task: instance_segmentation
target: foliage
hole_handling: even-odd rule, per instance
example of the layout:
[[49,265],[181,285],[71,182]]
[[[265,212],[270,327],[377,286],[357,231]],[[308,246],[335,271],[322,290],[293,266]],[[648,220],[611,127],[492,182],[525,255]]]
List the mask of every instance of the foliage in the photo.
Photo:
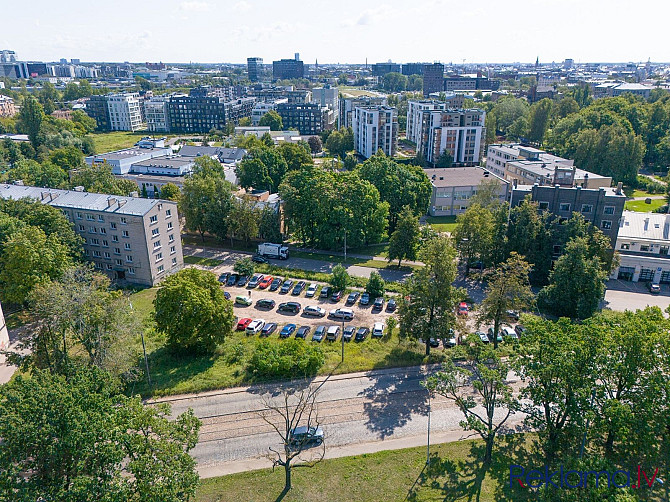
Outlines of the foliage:
[[72,187],[83,186],[86,192],[90,192],[126,196],[137,190],[137,184],[133,181],[117,177],[112,174],[112,168],[106,163],[101,164],[94,164],[90,166],[87,165],[78,169],[71,174],[71,181],[70,183]]
[[382,77],[382,88],[387,91],[392,93],[406,91],[408,84],[408,77],[399,73],[395,72],[391,72],[386,74]]
[[386,290],[386,285],[384,280],[381,276],[377,271],[372,271],[368,279],[365,287],[365,291],[374,299],[380,297],[384,297]]
[[166,334],[168,346],[178,352],[202,351],[211,352],[231,333],[234,317],[232,303],[226,300],[215,275],[210,272],[188,267],[169,277],[163,281],[154,301],[155,310],[154,319],[158,330]]
[[238,259],[235,263],[233,267],[233,271],[243,276],[250,277],[254,275],[255,265],[253,261],[250,258],[246,257],[244,258]]
[[398,267],[400,267],[403,259],[414,260],[416,257],[420,234],[420,227],[418,218],[412,212],[408,206],[405,206],[399,215],[397,225],[389,240],[388,262],[398,259]]
[[308,139],[308,143],[310,147],[310,150],[312,154],[316,154],[322,151],[323,148],[321,138],[318,136],[310,136]]
[[184,180],[179,203],[180,214],[185,218],[185,227],[190,230],[199,232],[203,241],[205,232],[211,233],[220,239],[226,238],[228,231],[228,218],[233,206],[232,185],[221,176],[217,174],[195,173]]
[[279,131],[283,130],[283,125],[281,116],[274,110],[270,110],[261,117],[258,126],[265,127],[269,126],[271,131]]
[[536,103],[533,104],[530,109],[529,128],[528,139],[533,142],[541,144],[548,127],[552,110],[552,100],[545,98]]
[[4,178],[7,182],[14,182],[20,180],[26,185],[42,187],[59,188],[67,188],[67,172],[48,160],[40,164],[36,160],[21,159],[10,169],[0,176],[0,179]]
[[307,143],[297,144],[288,142],[284,142],[277,147],[277,150],[287,164],[287,171],[298,170],[307,165],[313,165],[313,161],[309,147]]
[[270,207],[265,207],[260,212],[258,227],[258,237],[264,240],[277,243],[282,241],[283,239],[281,231],[281,221],[279,212]]
[[84,156],[81,150],[74,146],[70,145],[53,150],[49,154],[49,161],[53,164],[67,171],[84,166]]
[[160,189],[160,198],[173,201],[178,202],[180,198],[180,191],[176,184],[170,183],[165,183]]
[[343,160],[346,156],[347,152],[354,150],[353,130],[350,128],[343,128],[330,132],[330,133],[325,141],[325,148],[333,155],[337,156]]
[[330,283],[333,287],[335,291],[345,291],[350,282],[350,277],[345,267],[340,264],[338,264],[333,268],[331,276]]
[[453,158],[451,154],[445,150],[438,158],[436,163],[435,166],[437,168],[451,168],[453,164]]
[[256,202],[249,198],[244,197],[242,198],[234,198],[233,203],[227,218],[228,231],[232,241],[233,237],[243,240],[248,245],[249,241],[258,234],[259,230],[260,211],[256,206]]
[[41,135],[41,129],[44,118],[44,111],[42,106],[36,99],[31,96],[24,99],[18,118],[19,118],[18,126],[20,131],[28,135],[31,144],[36,150],[43,141],[43,137]]
[[271,148],[254,148],[248,154],[240,163],[236,170],[240,186],[247,188],[252,188],[266,190],[275,193],[288,170],[288,165],[285,159],[277,149]]
[[259,341],[250,360],[248,371],[257,379],[291,379],[314,376],[325,361],[325,357],[320,347],[313,344],[307,344],[300,340],[290,339],[279,345],[266,340]]

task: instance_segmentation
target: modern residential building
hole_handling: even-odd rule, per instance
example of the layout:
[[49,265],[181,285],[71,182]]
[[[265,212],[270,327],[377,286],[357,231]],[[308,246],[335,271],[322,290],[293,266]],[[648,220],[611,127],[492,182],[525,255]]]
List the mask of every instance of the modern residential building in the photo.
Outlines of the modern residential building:
[[222,130],[227,122],[238,123],[241,118],[250,117],[255,102],[255,98],[242,98],[232,101],[225,101],[224,98],[198,95],[179,95],[170,97],[168,104],[168,110],[171,132],[182,133],[199,133],[208,132],[212,129]]
[[0,117],[11,117],[16,114],[16,110],[13,99],[8,96],[0,95]]
[[303,135],[311,135],[320,134],[332,121],[333,111],[316,103],[296,104],[290,104],[286,103],[277,105],[277,112],[282,118],[282,122],[285,129],[296,129]]
[[130,148],[104,153],[86,157],[85,160],[88,165],[107,163],[112,169],[112,173],[116,175],[124,175],[130,173],[134,164],[140,162],[159,157],[164,157],[171,154],[171,149],[165,146],[164,142],[165,138],[157,139],[157,140],[146,137],[141,140],[134,146]]
[[619,255],[618,266],[613,271],[610,278],[636,282],[670,283],[670,215],[666,214],[623,211],[618,228],[618,234],[615,248]]
[[386,62],[388,63],[376,63],[371,65],[372,75],[378,77],[382,77],[389,73],[400,73],[401,69],[401,65],[396,63]]
[[247,60],[247,68],[249,80],[252,82],[257,82],[262,75],[263,69],[263,58],[257,57],[248,57]]
[[401,73],[406,76],[415,75],[423,75],[423,70],[426,63],[403,63],[402,66]]
[[376,97],[362,96],[361,97],[349,98],[343,98],[339,100],[338,128],[346,127],[344,128],[352,127],[353,121],[353,111],[356,107],[379,106],[387,106],[387,98],[383,96]]
[[303,104],[312,102],[312,92],[308,89],[292,89],[284,91],[285,96],[286,94],[288,104]]
[[169,115],[169,110],[168,106],[169,102],[169,97],[161,96],[154,96],[144,102],[145,117],[148,131],[153,132],[169,132],[170,128]]
[[332,87],[329,85],[326,86],[312,89],[312,102],[318,103],[323,107],[328,107],[336,113],[339,113],[339,91],[337,87]]
[[73,190],[62,190],[13,185],[0,185],[0,198],[13,199],[30,198],[60,209],[73,225],[74,230],[84,239],[84,254],[87,260],[91,261],[97,270],[104,272],[114,279],[123,280],[136,284],[152,286],[170,274],[183,268],[183,259],[180,236],[180,229],[176,203],[164,200],[133,197],[124,197]]
[[[549,211],[560,219],[569,219],[574,212],[581,213],[583,217],[610,238],[612,247],[616,245],[617,236],[626,198],[620,183],[616,188],[604,187],[590,189],[588,188],[553,185],[542,186],[538,184],[530,185],[519,185],[512,188],[511,203],[513,207],[518,205],[529,195],[531,200],[538,203],[539,210]],[[560,249],[553,254],[560,254]]]
[[537,183],[541,185],[547,185],[580,186],[584,188],[590,188],[611,187],[612,177],[603,176],[576,168],[573,160],[565,159],[535,148],[518,144],[492,144],[487,147],[486,168],[490,171],[514,183],[522,185],[531,185]]
[[92,95],[86,102],[85,107],[85,111],[87,115],[96,120],[96,131],[111,131],[111,126],[106,96],[102,95]]
[[497,80],[490,80],[486,77],[477,74],[475,75],[455,75],[445,77],[443,83],[443,91],[455,91],[492,90],[498,90],[501,82]]
[[303,62],[297,59],[282,59],[277,61],[273,61],[273,81],[286,79],[303,79],[305,75]]
[[272,110],[276,110],[279,104],[284,104],[288,103],[288,98],[283,98],[270,102],[266,101],[256,102],[252,110],[251,118],[253,126],[258,126],[261,118],[267,113]]
[[110,122],[110,129],[113,131],[135,131],[143,128],[139,94],[137,93],[121,93],[117,94],[110,94],[106,96]]
[[510,187],[510,183],[498,176],[480,167],[459,167],[455,168],[426,169],[425,171],[431,182],[433,188],[428,212],[432,216],[454,216],[464,213],[470,205],[470,199],[475,195],[483,183],[497,182],[499,186],[498,196],[501,202],[508,200]]
[[366,107],[355,107],[353,114],[353,122],[352,126],[353,132],[354,146],[357,153],[366,159],[376,154],[378,150],[382,150],[384,154],[391,157],[395,156],[397,148],[398,123],[397,116],[397,109],[389,106],[370,106]]
[[427,64],[423,66],[423,93],[426,97],[435,92],[440,92],[444,90],[444,65],[440,63],[435,63],[431,64]]

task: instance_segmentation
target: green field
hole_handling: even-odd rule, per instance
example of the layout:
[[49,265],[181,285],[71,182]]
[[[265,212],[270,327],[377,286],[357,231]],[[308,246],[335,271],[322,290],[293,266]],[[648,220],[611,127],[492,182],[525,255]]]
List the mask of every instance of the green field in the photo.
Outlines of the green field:
[[89,135],[93,140],[96,150],[98,154],[130,147],[132,146],[143,137],[149,134],[146,132],[137,132],[115,131],[117,132],[99,133],[94,133]]
[[210,267],[215,267],[222,264],[223,262],[222,260],[210,258],[191,256],[184,256],[184,263],[188,264],[192,264]]
[[652,199],[651,204],[647,204],[644,200],[629,201],[625,203],[625,209],[630,211],[643,212],[652,212],[657,209],[661,207],[666,203],[665,199]]
[[347,94],[352,97],[369,96],[374,97],[380,94],[362,89],[356,87],[342,86],[338,87],[340,92],[346,97]]
[[264,501],[305,502],[456,501],[485,502],[539,500],[532,491],[509,486],[509,465],[514,464],[533,464],[527,452],[534,436],[518,434],[499,438],[492,463],[487,472],[482,469],[483,443],[479,440],[468,440],[431,446],[431,465],[426,467],[426,447],[419,447],[325,460],[312,468],[294,469],[293,474],[293,488],[282,500],[279,496],[283,489],[284,475],[282,468],[260,470],[203,480],[196,496],[196,502],[219,502],[230,501],[259,502]]
[[456,216],[440,216],[436,217],[430,216],[425,217],[426,222],[432,226],[435,231],[440,232],[453,232],[457,225],[456,220]]
[[[397,263],[395,260],[391,263],[384,261],[373,259],[367,259],[347,257],[346,263],[356,265],[372,268],[383,269],[387,268],[391,269],[398,270]],[[339,255],[326,254],[322,253],[316,253],[300,251],[291,251],[291,257],[304,258],[316,260],[323,260],[335,263],[345,263],[344,257]],[[421,267],[417,265],[402,265],[400,270],[404,270],[409,271],[417,269]]]

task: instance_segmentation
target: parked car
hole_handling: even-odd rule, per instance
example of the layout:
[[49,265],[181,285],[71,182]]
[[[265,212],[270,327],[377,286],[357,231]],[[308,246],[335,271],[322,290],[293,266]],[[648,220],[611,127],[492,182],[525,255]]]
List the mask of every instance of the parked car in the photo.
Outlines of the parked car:
[[383,310],[384,304],[384,299],[383,297],[379,297],[374,300],[374,301],[372,309],[375,310],[379,311]]
[[446,348],[452,348],[456,346],[457,342],[455,333],[453,329],[449,329],[448,334],[443,340],[443,346]]
[[286,324],[282,329],[279,334],[280,338],[287,338],[291,336],[296,329],[297,326],[294,324]]
[[289,446],[293,448],[301,448],[307,445],[312,444],[319,445],[323,443],[324,437],[324,433],[321,427],[314,427],[300,426],[302,427],[297,427],[292,430],[289,439]]
[[429,342],[430,347],[434,348],[438,348],[440,343],[440,342],[439,338],[431,338],[430,337]]
[[264,276],[262,280],[260,281],[258,285],[259,289],[264,289],[268,288],[273,281],[274,279],[273,277],[268,275],[269,276]]
[[520,317],[520,315],[518,311],[514,310],[507,310],[506,313],[507,317],[512,320],[514,321],[518,321]]
[[329,341],[336,341],[339,335],[340,331],[340,327],[336,325],[332,325],[328,327],[326,338]]
[[346,326],[343,331],[343,334],[342,334],[344,341],[348,342],[352,339],[354,335],[356,330],[356,326]]
[[338,308],[330,311],[330,316],[335,319],[348,321],[353,320],[354,316],[354,312],[352,309],[344,308]]
[[265,325],[265,320],[263,319],[255,319],[246,327],[245,331],[247,335],[254,335],[260,333],[263,328]]
[[397,303],[395,299],[391,298],[392,299],[389,299],[387,303],[386,310],[389,312],[394,312],[397,308]]
[[356,331],[355,340],[357,342],[361,342],[365,340],[365,339],[368,335],[370,331],[369,328],[365,327],[361,327]]
[[348,296],[345,303],[347,306],[354,305],[359,298],[361,293],[357,292],[353,292],[348,295]]
[[363,306],[367,306],[369,304],[370,300],[370,296],[367,292],[363,292],[360,298],[359,304]]
[[265,325],[261,331],[261,335],[264,336],[268,336],[274,332],[277,328],[277,324],[273,322],[270,322],[265,324]]
[[[492,344],[494,341],[494,331],[492,327],[489,327],[487,331],[487,335],[489,339],[489,340]],[[497,335],[497,340],[499,343],[503,341],[503,339],[501,334],[500,331]]]
[[483,343],[487,344],[491,342],[485,332],[478,331],[474,334],[478,336]]
[[321,307],[312,305],[313,306],[308,306],[304,308],[303,313],[305,315],[320,317],[322,317],[326,315],[326,310]]
[[331,294],[331,301],[337,303],[335,302],[339,302],[342,297],[342,292],[340,291],[336,291]]
[[296,296],[300,295],[306,286],[306,285],[305,281],[299,281],[294,287],[292,291],[292,295]]
[[464,302],[460,302],[458,306],[457,313],[458,315],[462,315],[467,316],[469,312],[469,309],[466,303]]
[[329,298],[327,297],[331,294],[332,288],[328,286],[323,286],[320,293],[320,298]]
[[282,278],[281,277],[277,277],[275,278],[274,278],[269,288],[270,291],[276,291],[281,286],[282,282]]
[[246,285],[249,280],[250,279],[246,276],[239,276],[237,281],[237,285],[238,287],[242,287]]
[[299,313],[301,309],[301,307],[300,303],[296,302],[285,302],[287,303],[282,303],[279,305],[277,310],[286,312]]
[[384,331],[384,324],[380,322],[375,322],[373,326],[372,333],[371,337],[375,338],[379,338],[383,337]]
[[222,273],[218,278],[218,282],[219,282],[225,285],[226,284],[228,279],[229,273]]
[[252,319],[250,318],[242,318],[238,320],[237,326],[237,330],[242,331],[244,331],[247,327],[252,321]]
[[503,326],[500,331],[504,338],[518,339],[518,335],[514,329],[508,326]]
[[274,308],[276,303],[274,300],[270,299],[259,299],[256,303],[256,308],[269,309],[270,309]]
[[299,338],[306,339],[307,335],[311,332],[311,327],[309,326],[301,326],[296,332],[295,338]]
[[264,257],[260,255],[257,254],[252,257],[252,261],[258,263],[268,263],[268,260]]
[[256,288],[259,284],[264,278],[263,274],[259,274],[252,277],[252,278],[249,282],[247,287],[251,289]]
[[229,286],[235,286],[238,281],[238,275],[236,274],[231,273],[228,277],[227,280],[226,285]]
[[235,304],[243,305],[248,306],[252,305],[252,301],[250,297],[243,295],[237,295],[235,299]]
[[312,337],[312,341],[321,342],[325,337],[326,331],[326,327],[324,326],[317,326],[313,336]]
[[314,283],[311,283],[308,287],[306,291],[305,295],[307,298],[311,298],[314,297],[315,294],[318,287],[318,285]]
[[659,294],[661,291],[660,284],[651,282],[649,282],[648,285],[649,291],[653,294]]
[[516,325],[514,329],[518,336],[520,337],[526,332],[526,328],[524,326],[520,325]]
[[292,287],[294,283],[295,282],[289,279],[286,279],[282,285],[280,291],[280,293],[288,293]]

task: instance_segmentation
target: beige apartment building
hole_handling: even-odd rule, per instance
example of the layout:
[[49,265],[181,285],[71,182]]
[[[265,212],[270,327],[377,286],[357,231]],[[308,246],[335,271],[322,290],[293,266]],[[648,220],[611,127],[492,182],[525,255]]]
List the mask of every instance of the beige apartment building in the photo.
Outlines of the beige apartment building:
[[74,230],[84,239],[84,252],[86,259],[92,262],[97,270],[105,273],[114,279],[136,284],[152,286],[170,274],[183,268],[183,258],[176,202],[164,200],[91,193],[77,190],[63,190],[17,185],[1,184],[0,189],[0,198],[13,199],[30,198],[60,209],[74,226]]

